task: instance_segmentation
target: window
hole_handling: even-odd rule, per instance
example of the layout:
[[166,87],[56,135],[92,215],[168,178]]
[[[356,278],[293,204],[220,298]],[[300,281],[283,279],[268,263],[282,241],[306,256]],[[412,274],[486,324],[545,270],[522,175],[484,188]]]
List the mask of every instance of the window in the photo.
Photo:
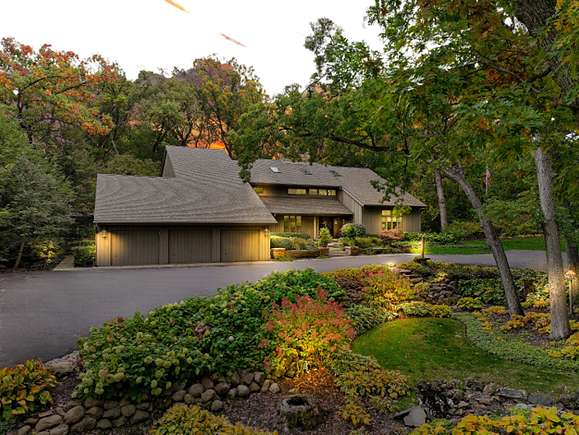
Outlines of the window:
[[291,195],[305,195],[307,194],[307,190],[304,188],[288,188],[288,194]]
[[328,194],[328,190],[326,189],[319,189],[319,195],[322,196],[327,196]]
[[382,210],[381,223],[382,230],[390,230],[401,229],[402,217],[394,215],[393,210]]
[[262,186],[254,186],[254,191],[259,195],[263,195],[265,192],[265,188]]
[[336,196],[336,190],[334,189],[328,189],[328,196]]
[[284,232],[302,232],[303,229],[302,224],[302,216],[289,216],[285,215],[287,216],[283,216],[283,224]]
[[311,189],[310,187],[309,191],[309,195],[313,195],[314,196],[318,195],[318,189]]

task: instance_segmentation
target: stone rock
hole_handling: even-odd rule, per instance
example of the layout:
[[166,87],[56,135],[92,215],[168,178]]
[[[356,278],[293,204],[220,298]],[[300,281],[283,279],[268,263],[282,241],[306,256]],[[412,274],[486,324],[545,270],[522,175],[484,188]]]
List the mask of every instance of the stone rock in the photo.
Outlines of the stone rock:
[[208,389],[202,393],[201,396],[201,400],[204,402],[208,402],[212,400],[216,397],[216,393],[215,390],[211,389]]
[[42,412],[38,414],[38,417],[41,418],[47,417],[53,415],[54,413],[54,411],[52,410],[49,410]]
[[205,389],[202,384],[196,383],[198,384],[194,384],[189,388],[188,393],[194,397],[200,397],[202,393],[203,393]]
[[127,421],[126,417],[122,416],[112,421],[113,426],[115,427],[119,427],[124,426],[127,422]]
[[210,408],[212,412],[217,412],[221,411],[224,407],[224,403],[220,400],[214,400],[211,404]]
[[30,433],[32,429],[32,427],[28,425],[26,425],[19,428],[16,432],[15,431],[16,435],[26,435]]
[[231,385],[235,387],[241,383],[241,381],[240,377],[238,373],[233,373],[229,378]]
[[178,390],[180,391],[176,391],[172,396],[172,400],[175,402],[183,402],[184,398],[187,393],[185,390]]
[[192,404],[194,399],[192,395],[186,393],[183,399],[184,403],[188,404]]
[[281,390],[278,384],[276,383],[272,383],[269,389],[270,392],[274,394],[276,394],[280,392]]
[[249,385],[249,389],[251,393],[259,392],[261,388],[259,384],[255,382],[253,382]]
[[520,390],[508,388],[501,388],[497,391],[497,395],[501,397],[510,399],[519,400],[524,400],[527,398],[527,394],[524,390]]
[[214,388],[214,384],[212,380],[208,377],[204,377],[203,379],[202,377],[201,383],[205,389],[212,389]]
[[418,427],[426,422],[426,413],[424,409],[420,406],[416,406],[411,408],[409,412],[404,418],[404,425],[411,427]]
[[80,359],[78,350],[72,353],[63,357],[54,359],[49,361],[44,364],[47,369],[60,376],[64,376],[69,374],[75,371],[79,364]]
[[272,383],[272,381],[268,379],[266,379],[261,387],[261,392],[268,392],[270,387]]
[[114,408],[119,407],[119,402],[115,401],[105,401],[103,405],[104,409],[106,410]]
[[261,386],[264,382],[266,378],[264,373],[262,372],[257,372],[254,374],[254,378],[255,382]]
[[35,426],[39,419],[36,417],[30,417],[25,420],[24,419],[24,424],[27,425],[31,426]]
[[253,382],[254,378],[254,373],[250,372],[248,373],[246,372],[242,374],[241,378],[241,382],[246,385],[248,386]]
[[57,407],[55,408],[54,409],[55,413],[63,417],[66,413],[66,410],[62,407]]
[[51,435],[64,435],[68,434],[69,430],[69,426],[66,424],[62,424],[50,430],[49,433]]
[[96,419],[100,418],[103,414],[104,412],[103,408],[102,408],[95,406],[90,408],[86,411],[86,414]]
[[121,416],[121,409],[118,407],[114,407],[116,408],[105,409],[105,410],[102,417],[104,418],[111,419],[117,418]]
[[50,435],[50,432],[48,431],[42,431],[40,432],[36,432],[33,434],[38,435]]
[[493,397],[492,396],[488,396],[485,395],[478,397],[475,400],[479,403],[483,405],[491,405],[493,401]]
[[228,399],[235,399],[237,396],[237,388],[233,388],[229,390],[227,394]]
[[135,407],[140,410],[149,410],[150,406],[151,406],[149,402],[144,402],[139,404]]
[[216,393],[220,396],[222,396],[226,395],[230,388],[230,385],[224,382],[221,382],[215,385],[215,389]]
[[131,402],[127,399],[122,399],[119,404],[120,407],[122,407],[126,405],[131,404]]
[[96,427],[99,429],[104,430],[111,429],[113,426],[112,422],[108,419],[102,419],[100,420],[99,420]]
[[245,398],[243,397],[248,397],[250,393],[249,387],[245,385],[241,384],[237,386],[237,395],[240,397]]
[[132,404],[128,404],[121,407],[121,414],[126,417],[131,417],[136,411],[136,406]]
[[533,393],[528,396],[528,401],[533,404],[538,405],[549,406],[553,404],[554,403],[554,399],[550,395],[542,393]]
[[58,415],[51,415],[42,418],[38,421],[34,429],[38,432],[46,430],[46,429],[50,429],[61,424],[62,422],[62,417]]
[[82,401],[78,400],[71,400],[65,405],[65,409],[68,410],[76,406],[81,406],[83,405]]
[[90,399],[86,399],[84,402],[85,409],[86,408],[99,407],[103,407],[104,403],[104,401],[100,400]]
[[493,383],[488,383],[483,389],[483,394],[488,395],[493,395],[497,391],[498,387],[497,385]]
[[145,411],[139,410],[132,416],[131,420],[131,424],[137,424],[145,421],[149,419],[149,413]]
[[93,418],[88,416],[85,416],[82,420],[71,427],[71,431],[74,432],[81,432],[79,433],[87,432],[95,428],[96,426],[96,419]]
[[67,411],[64,416],[64,422],[67,424],[72,425],[78,422],[84,417],[85,413],[85,408],[81,406],[76,406]]
[[296,429],[307,430],[314,430],[321,422],[322,415],[317,405],[311,401],[308,397],[300,395],[294,395],[282,400],[279,410],[287,425],[290,430]]

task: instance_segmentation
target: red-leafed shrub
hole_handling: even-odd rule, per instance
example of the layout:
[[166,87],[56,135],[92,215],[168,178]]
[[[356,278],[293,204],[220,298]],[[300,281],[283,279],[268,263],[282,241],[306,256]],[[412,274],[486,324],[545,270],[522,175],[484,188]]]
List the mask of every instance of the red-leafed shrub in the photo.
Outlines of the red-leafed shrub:
[[391,230],[385,230],[381,231],[380,236],[381,239],[385,241],[398,241],[402,240],[404,236],[401,230],[395,229]]
[[308,296],[299,296],[294,304],[288,299],[283,299],[280,305],[274,305],[270,319],[266,326],[271,341],[274,345],[274,354],[264,362],[266,366],[275,376],[295,376],[300,375],[312,369],[322,367],[324,361],[337,351],[348,347],[354,336],[354,330],[341,305],[333,301],[328,300],[325,292],[320,291],[315,299]]

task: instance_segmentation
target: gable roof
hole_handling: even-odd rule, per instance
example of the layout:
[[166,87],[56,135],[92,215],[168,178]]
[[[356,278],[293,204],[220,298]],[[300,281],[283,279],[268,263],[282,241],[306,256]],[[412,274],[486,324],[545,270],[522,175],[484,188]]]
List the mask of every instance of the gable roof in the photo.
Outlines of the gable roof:
[[197,149],[194,153],[183,147],[167,147],[167,156],[175,172],[176,177],[142,177],[98,174],[97,181],[94,222],[99,223],[144,223],[151,224],[172,223],[193,224],[197,223],[222,224],[272,224],[276,221],[249,184],[240,180],[238,165],[220,150]]
[[310,197],[288,196],[272,196],[270,197],[264,196],[260,198],[271,213],[278,214],[294,214],[307,215],[330,216],[351,216],[352,212],[340,202],[335,199],[315,198]]
[[[251,169],[251,184],[273,184],[303,186],[334,187],[342,189],[362,206],[395,206],[401,198],[402,205],[417,207],[425,207],[424,203],[408,193],[393,195],[384,202],[384,194],[371,185],[373,181],[385,183],[384,179],[368,168],[362,168],[331,166],[327,166],[315,163],[294,162],[287,160],[278,160],[260,159],[255,162]],[[276,173],[270,168],[277,168]]]

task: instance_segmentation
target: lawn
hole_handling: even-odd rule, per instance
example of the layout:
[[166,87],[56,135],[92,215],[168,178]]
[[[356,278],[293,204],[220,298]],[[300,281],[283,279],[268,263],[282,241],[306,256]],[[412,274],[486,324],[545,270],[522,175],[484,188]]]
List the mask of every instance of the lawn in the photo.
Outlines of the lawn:
[[452,319],[414,318],[388,322],[372,330],[355,341],[354,351],[362,354],[374,356],[383,367],[390,369],[398,369],[408,375],[413,383],[422,380],[475,378],[515,388],[523,388],[529,391],[559,392],[564,385],[572,391],[579,389],[579,376],[568,373],[562,373],[552,370],[540,369],[518,363],[500,359],[476,347],[466,340],[463,323]]
[[[439,245],[431,243],[426,243],[425,250],[425,254],[482,254],[490,252],[484,240],[472,240],[453,245]],[[503,239],[501,242],[505,250],[545,250],[544,239],[541,237],[520,237],[516,238]],[[420,253],[420,242],[413,242],[411,253]]]

